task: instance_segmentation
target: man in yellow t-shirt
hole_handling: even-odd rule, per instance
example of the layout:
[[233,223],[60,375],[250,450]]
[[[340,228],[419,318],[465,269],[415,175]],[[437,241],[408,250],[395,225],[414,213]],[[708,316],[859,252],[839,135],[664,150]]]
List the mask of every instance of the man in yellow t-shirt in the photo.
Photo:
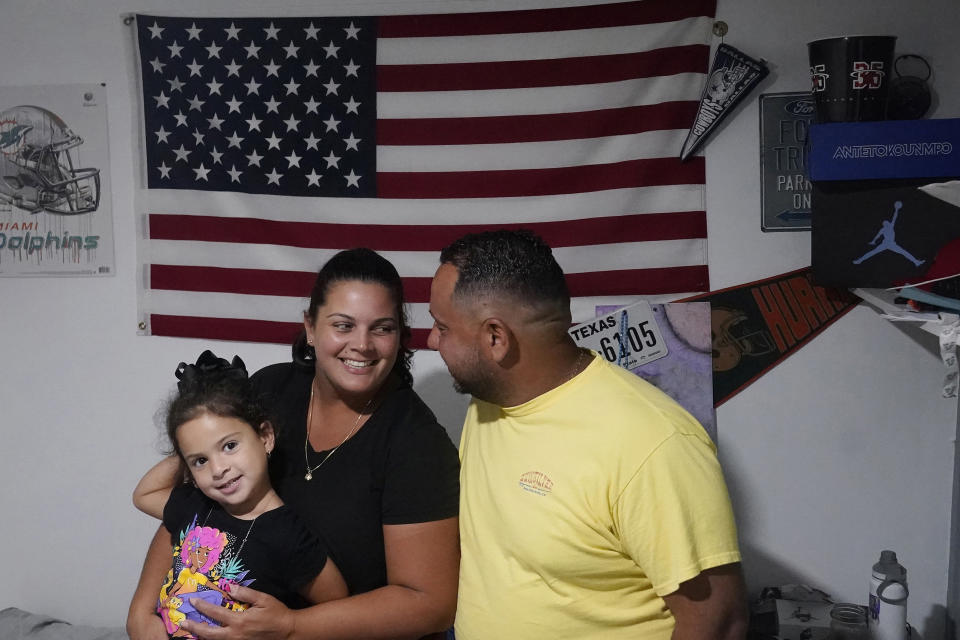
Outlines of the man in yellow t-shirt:
[[732,511],[713,443],[695,420],[669,397],[635,376],[576,346],[567,333],[570,323],[569,298],[563,274],[546,243],[529,232],[499,231],[468,235],[444,249],[431,291],[430,311],[435,321],[428,344],[441,353],[459,391],[473,395],[461,438],[461,569],[456,632],[458,640],[490,638],[549,639],[623,638],[729,640],[745,637],[746,611]]

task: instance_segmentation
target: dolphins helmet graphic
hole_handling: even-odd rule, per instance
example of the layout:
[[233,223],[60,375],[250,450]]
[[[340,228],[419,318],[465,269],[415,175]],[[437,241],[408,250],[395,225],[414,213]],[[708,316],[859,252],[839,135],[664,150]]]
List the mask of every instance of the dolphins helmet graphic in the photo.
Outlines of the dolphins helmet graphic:
[[62,215],[75,215],[93,212],[98,208],[100,197],[100,170],[96,168],[78,168],[76,156],[83,140],[71,131],[59,116],[41,107],[24,105],[0,112],[0,201],[34,213],[42,211]]

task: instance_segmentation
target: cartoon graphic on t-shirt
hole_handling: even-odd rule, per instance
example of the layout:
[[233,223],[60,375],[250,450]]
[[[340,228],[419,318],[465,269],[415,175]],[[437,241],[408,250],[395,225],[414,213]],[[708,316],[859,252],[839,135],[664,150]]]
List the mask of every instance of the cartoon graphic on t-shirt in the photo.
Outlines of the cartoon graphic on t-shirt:
[[246,605],[235,601],[229,595],[230,585],[235,584],[249,585],[254,580],[242,581],[246,574],[238,555],[243,545],[236,551],[232,551],[237,542],[236,536],[215,528],[197,525],[197,518],[195,515],[192,523],[180,536],[180,545],[174,549],[174,564],[160,590],[157,610],[170,637],[194,638],[191,634],[180,628],[181,621],[189,619],[216,625],[216,622],[204,616],[189,603],[190,598],[201,598],[211,603],[238,611],[246,609]]

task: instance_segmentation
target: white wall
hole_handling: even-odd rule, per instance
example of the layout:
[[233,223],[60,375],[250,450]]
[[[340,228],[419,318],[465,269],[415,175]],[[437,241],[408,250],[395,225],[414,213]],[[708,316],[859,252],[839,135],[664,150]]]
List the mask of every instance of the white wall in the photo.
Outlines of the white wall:
[[[907,569],[911,590],[909,619],[930,639],[943,637],[956,413],[956,401],[939,397],[943,373],[934,336],[903,331],[861,305],[807,346],[718,410],[719,445],[735,498],[748,578],[753,585],[803,582],[822,587],[840,600],[865,603],[870,568],[883,548],[895,549]],[[843,34],[897,34],[899,51],[924,55],[934,68],[939,105],[932,117],[959,117],[960,80],[955,42],[960,16],[956,2],[867,2],[719,0],[718,17],[730,25],[725,41],[771,63],[771,74],[756,93],[807,90],[806,41]],[[758,109],[755,95],[707,146],[707,193],[712,287],[719,288],[811,264],[808,233],[762,233],[759,228]]]
[[[107,82],[117,277],[99,279],[0,279],[0,464],[5,480],[0,486],[0,607],[15,606],[89,624],[121,624],[153,523],[130,507],[129,494],[142,471],[155,459],[158,434],[152,418],[172,386],[174,366],[209,345],[199,340],[136,337],[131,58],[130,35],[119,15],[135,10],[195,14],[195,2],[156,0],[148,6],[115,0],[5,0],[0,21],[0,93],[4,85]],[[943,637],[957,403],[940,398],[941,369],[932,336],[903,331],[862,305],[718,411],[719,441],[739,520],[750,587],[799,581],[820,587],[842,600],[865,602],[869,568],[882,548],[895,548],[909,571],[911,619],[928,640]],[[719,0],[718,17],[729,23],[728,43],[771,63],[772,74],[706,144],[711,280],[716,289],[809,265],[809,233],[760,233],[757,94],[807,89],[805,41],[845,33],[890,33],[900,36],[899,50],[926,55],[934,67],[940,102],[934,117],[958,117],[960,75],[952,41],[960,31],[960,16],[954,0],[920,2],[866,1]],[[550,0],[394,1],[205,0],[204,14],[300,14],[421,12],[558,5]],[[415,363],[417,387],[456,437],[465,402],[454,394],[438,356],[420,352]],[[220,343],[216,352],[241,354],[251,368],[288,357],[282,346]]]

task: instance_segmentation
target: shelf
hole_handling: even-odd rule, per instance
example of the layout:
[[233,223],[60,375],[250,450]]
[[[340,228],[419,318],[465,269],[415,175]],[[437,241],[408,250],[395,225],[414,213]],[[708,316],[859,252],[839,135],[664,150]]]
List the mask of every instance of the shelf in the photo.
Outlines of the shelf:
[[894,303],[897,294],[894,290],[880,289],[854,288],[851,292],[881,311],[881,316],[891,321],[916,322],[922,330],[940,336],[948,321],[935,312],[921,312],[913,311],[903,304]]

